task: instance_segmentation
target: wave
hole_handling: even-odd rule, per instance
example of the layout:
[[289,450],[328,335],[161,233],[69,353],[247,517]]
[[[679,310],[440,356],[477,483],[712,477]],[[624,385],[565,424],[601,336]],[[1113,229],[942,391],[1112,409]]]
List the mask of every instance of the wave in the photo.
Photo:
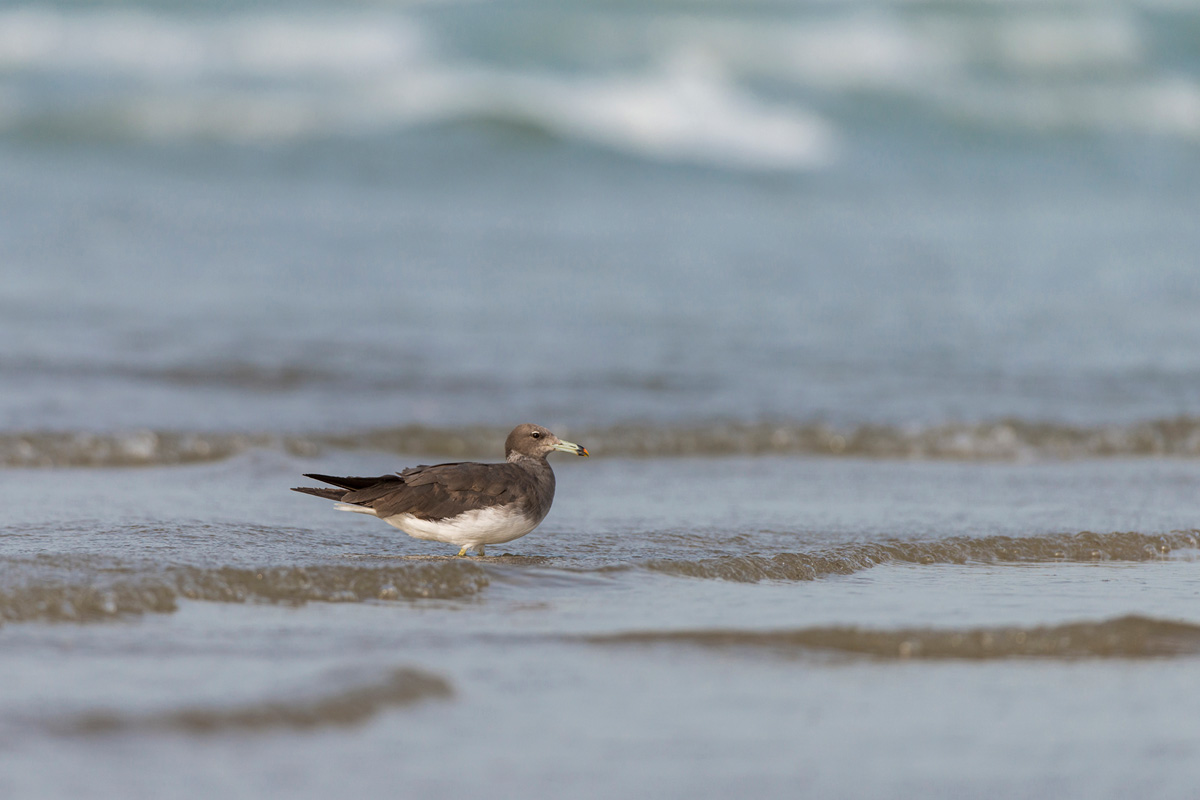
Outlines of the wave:
[[0,65],[32,76],[102,74],[110,76],[104,92],[90,91],[86,102],[69,92],[22,103],[22,92],[8,95],[0,120],[8,129],[68,139],[101,137],[156,141],[219,140],[254,143],[368,136],[421,126],[501,122],[650,159],[756,169],[801,169],[821,165],[831,157],[835,136],[831,125],[795,103],[777,103],[758,98],[706,59],[682,55],[637,70],[615,66],[588,74],[563,71],[548,64],[519,70],[462,57],[451,60],[432,43],[430,28],[402,15],[381,13],[236,14],[226,18],[192,19],[142,13],[35,11],[24,9],[0,14]]
[[638,570],[669,576],[750,583],[762,581],[809,581],[835,575],[846,575],[888,564],[958,564],[1140,562],[1186,557],[1200,549],[1200,531],[1178,531],[1158,535],[1133,532],[1057,534],[1022,537],[1004,536],[964,537],[919,541],[891,540],[850,544],[768,555],[725,555],[699,559],[671,558],[614,561],[609,560],[507,556],[488,559],[428,558],[387,559],[385,564],[338,563],[261,567],[138,564],[97,556],[42,555],[37,557],[0,559],[0,622],[98,622],[126,616],[174,612],[184,600],[226,603],[273,603],[299,606],[310,602],[353,603],[411,600],[467,600],[484,592],[495,578],[512,579],[512,570],[525,570],[523,579],[553,583]]
[[686,74],[673,69],[659,73],[583,78],[563,76],[465,72],[427,77],[412,76],[360,89],[344,100],[293,92],[264,97],[260,91],[233,88],[180,98],[165,91],[115,99],[102,109],[7,108],[7,128],[40,138],[49,133],[61,140],[96,138],[157,142],[217,141],[238,144],[273,144],[344,138],[384,137],[416,128],[476,128],[491,125],[586,145],[647,160],[749,170],[801,170],[825,166],[835,158],[837,136],[833,124],[806,108],[767,103],[729,82]]
[[821,653],[886,660],[984,660],[1018,658],[1073,659],[1102,658],[1156,658],[1200,655],[1200,626],[1190,623],[1128,616],[1109,620],[1034,627],[1011,626],[944,630],[927,628],[874,630],[852,627],[820,627],[767,631],[709,630],[636,632],[585,637],[587,642],[599,645],[681,645],[723,649],[762,650],[789,655]]
[[1200,139],[1200,82],[1183,75],[1169,63],[1182,54],[1167,55],[1158,43],[1155,15],[1139,16],[1138,3],[1126,3],[1126,8],[1022,9],[1013,4],[995,14],[980,15],[969,10],[939,14],[936,22],[921,13],[835,15],[787,22],[719,19],[663,20],[652,28],[652,40],[679,48],[704,48],[735,74],[781,82],[807,92],[816,91],[849,97],[888,96],[893,103],[952,124],[998,131],[1158,134],[1193,141]]
[[489,585],[487,574],[479,565],[464,560],[435,560],[388,567],[370,567],[338,565],[275,567],[258,570],[227,567],[211,569],[189,567],[173,569],[173,577],[180,596],[189,599],[234,602],[256,600],[300,604],[312,601],[331,602],[361,602],[367,600],[424,599],[459,599],[477,594]]
[[9,573],[0,592],[0,620],[7,622],[96,622],[123,616],[175,612],[181,599],[231,603],[266,602],[299,605],[311,602],[358,602],[412,599],[463,599],[480,593],[490,584],[486,571],[478,565],[464,560],[442,560],[381,567],[346,565],[287,566],[258,569],[219,567],[176,566],[158,569],[83,563],[72,563],[66,571],[45,557],[34,562],[7,561],[4,565]]
[[223,460],[255,447],[269,448],[278,445],[277,437],[262,435],[225,434],[192,434],[145,430],[114,433],[67,432],[36,432],[0,434],[0,464],[11,467],[116,467],[179,464]]
[[[950,423],[923,427],[868,425],[843,430],[822,424],[718,423],[702,426],[663,426],[627,424],[603,428],[560,430],[560,434],[585,443],[597,457],[672,457],[790,455],[929,460],[1015,461],[1155,456],[1200,457],[1200,417],[1182,417],[1124,424],[1081,426],[1011,420],[975,423]],[[308,457],[328,449],[369,450],[435,457],[492,457],[501,450],[508,428],[482,426],[448,428],[413,425],[356,432],[307,434],[192,432],[143,430],[104,433],[48,431],[0,432],[0,467],[109,467],[169,465],[223,460],[254,448],[274,449]]]
[[1123,561],[1135,562],[1165,559],[1175,552],[1196,550],[1200,545],[1200,531],[1177,531],[1166,534],[1152,535],[1134,532],[1055,534],[1025,537],[1002,536],[956,537],[931,541],[891,541],[853,544],[827,548],[812,552],[782,553],[773,556],[735,555],[698,559],[661,559],[644,562],[641,567],[655,572],[686,577],[746,582],[769,580],[788,581],[806,581],[834,575],[848,575],[883,564],[1039,563]]
[[952,423],[924,426],[865,425],[842,430],[822,424],[719,424],[696,428],[624,426],[582,433],[598,452],[642,456],[741,455],[786,454],[855,456],[879,458],[993,460],[1014,460],[1040,458],[1083,458],[1103,456],[1173,455],[1200,456],[1200,418],[1182,417],[1173,419],[1089,427],[1010,420],[976,423]]
[[[232,732],[270,732],[278,730],[309,730],[326,727],[344,727],[362,724],[383,712],[429,699],[443,699],[452,696],[452,686],[442,677],[412,668],[396,668],[380,680],[349,686],[331,691],[308,692],[295,697],[260,701],[225,707],[198,706],[141,714],[131,714],[114,711],[93,711],[70,719],[51,722],[50,728],[66,734],[89,735],[128,732],[176,732],[205,735]],[[336,675],[320,683],[325,684],[338,679]]]
[[891,9],[887,12],[791,13],[775,18],[733,6],[683,14],[662,11],[633,14],[542,8],[543,43],[536,45],[487,14],[451,26],[421,9],[234,10],[222,15],[169,13],[163,10],[22,8],[0,11],[0,67],[10,79],[0,89],[0,126],[21,136],[87,141],[281,143],[388,135],[417,128],[497,123],[652,161],[694,163],[732,169],[796,171],[824,168],[835,161],[861,106],[905,108],[943,124],[1044,134],[1064,131],[1153,133],[1193,141],[1200,139],[1200,84],[1176,67],[1196,57],[1191,45],[1174,54],[1158,41],[1183,42],[1177,36],[1157,36],[1163,21],[1131,4],[1129,8],[1029,10],[1016,3],[993,13]]

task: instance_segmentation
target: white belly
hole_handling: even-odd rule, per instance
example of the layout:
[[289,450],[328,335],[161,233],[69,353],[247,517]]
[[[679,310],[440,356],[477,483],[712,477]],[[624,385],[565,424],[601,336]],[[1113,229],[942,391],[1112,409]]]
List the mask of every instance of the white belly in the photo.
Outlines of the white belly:
[[408,514],[400,514],[387,517],[385,521],[415,538],[471,547],[505,543],[525,535],[535,529],[541,520],[528,518],[522,515],[507,513],[495,508],[469,511],[456,517],[438,521],[424,520]]

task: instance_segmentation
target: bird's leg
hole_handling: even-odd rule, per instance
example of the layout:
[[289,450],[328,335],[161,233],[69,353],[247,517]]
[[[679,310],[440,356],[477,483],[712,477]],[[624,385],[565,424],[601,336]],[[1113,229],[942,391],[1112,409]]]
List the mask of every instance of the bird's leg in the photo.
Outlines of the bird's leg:
[[464,545],[456,555],[456,557],[463,557],[467,555],[468,547]]
[[476,548],[477,555],[481,557],[485,556],[484,546],[481,545]]

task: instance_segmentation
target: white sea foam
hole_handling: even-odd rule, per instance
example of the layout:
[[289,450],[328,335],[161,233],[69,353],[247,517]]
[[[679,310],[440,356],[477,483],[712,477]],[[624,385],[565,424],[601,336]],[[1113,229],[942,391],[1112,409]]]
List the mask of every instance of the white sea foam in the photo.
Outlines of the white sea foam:
[[[127,12],[86,14],[21,11],[0,15],[0,64],[16,69],[109,75],[117,81],[83,106],[56,112],[52,118],[113,135],[172,140],[194,138],[263,141],[382,132],[425,124],[483,119],[539,127],[549,133],[651,158],[738,167],[796,169],[824,164],[835,152],[833,126],[804,108],[758,100],[726,75],[719,64],[689,56],[670,58],[641,69],[581,75],[534,69],[503,69],[440,56],[420,27],[407,19],[266,17],[189,23]],[[21,119],[20,108],[9,114],[9,128]],[[47,113],[40,103],[25,116]]]
[[467,91],[481,106],[464,111],[508,116],[541,125],[562,135],[665,160],[697,161],[737,167],[766,168],[801,168],[823,164],[833,156],[836,136],[831,125],[817,116],[793,106],[774,105],[757,100],[730,81],[715,66],[692,60],[675,60],[647,73],[586,78],[565,78],[547,75],[495,75],[483,79],[474,91]]
[[948,114],[988,128],[1021,129],[1042,133],[1063,131],[1150,134],[1200,141],[1200,82],[1181,76],[1141,81],[1047,86],[1009,85],[954,91],[941,98],[942,107]]
[[[565,11],[548,21],[546,39],[572,55],[567,64],[507,39],[505,33],[481,29],[465,39],[413,8],[246,12],[221,15],[190,15],[120,9],[78,10],[23,9],[0,11],[0,129],[56,130],[61,135],[174,140],[287,141],[309,138],[382,134],[424,125],[480,121],[509,123],[643,158],[736,168],[793,170],[826,166],[839,154],[840,125],[822,106],[887,99],[948,119],[1001,130],[1139,132],[1192,139],[1200,137],[1200,89],[1192,79],[1154,63],[1153,33],[1135,5],[1113,7],[1042,6],[1014,1],[989,14],[922,5],[856,5],[790,14],[765,20],[727,10],[642,17],[589,11],[587,26]],[[56,76],[48,91],[37,75]]]
[[420,28],[402,16],[381,17],[342,15],[238,15],[221,18],[176,18],[131,11],[74,12],[20,9],[0,13],[0,64],[9,69],[74,70],[98,70],[162,81],[206,74],[218,75],[295,77],[315,72],[325,75],[350,75],[404,64],[423,53],[424,42]]
[[665,19],[650,27],[646,49],[664,47],[705,53],[711,58],[719,58],[731,70],[741,74],[774,79],[817,88],[839,90],[907,85],[919,77],[952,67],[951,56],[942,41],[882,14],[858,14],[847,17],[796,22],[751,22],[726,19]]
[[699,50],[721,60],[729,69],[832,91],[899,88],[917,92],[930,83],[965,80],[980,66],[1028,74],[1132,69],[1143,61],[1146,47],[1142,30],[1128,14],[1112,11],[1015,9],[998,18],[915,10],[903,15],[894,10],[854,11],[839,15],[759,21],[719,18],[662,18],[638,34],[645,52],[663,48]]
[[544,74],[502,73],[466,70],[410,74],[348,88],[342,96],[318,90],[284,88],[271,92],[238,89],[210,90],[181,96],[166,89],[145,90],[111,103],[103,123],[118,126],[121,133],[156,139],[210,138],[244,141],[290,140],[305,137],[382,132],[425,124],[477,120],[488,120],[540,127],[549,133],[655,159],[698,162],[730,167],[795,169],[823,165],[835,152],[836,136],[832,126],[816,115],[794,107],[764,103],[724,81],[675,72],[595,78],[573,78]]
[[1124,15],[1110,13],[1085,17],[1041,14],[1022,15],[993,27],[988,37],[997,57],[1007,66],[1036,71],[1050,71],[1096,69],[1118,69],[1133,66],[1141,61],[1144,47],[1142,36],[1134,22]]

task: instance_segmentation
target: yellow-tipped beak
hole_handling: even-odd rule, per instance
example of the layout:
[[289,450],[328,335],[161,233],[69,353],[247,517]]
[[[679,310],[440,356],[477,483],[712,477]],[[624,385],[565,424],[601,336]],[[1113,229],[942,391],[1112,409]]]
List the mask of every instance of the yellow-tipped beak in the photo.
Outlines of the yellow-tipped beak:
[[554,445],[554,449],[575,454],[579,456],[586,457],[590,455],[586,448],[580,445],[570,442],[561,440]]

